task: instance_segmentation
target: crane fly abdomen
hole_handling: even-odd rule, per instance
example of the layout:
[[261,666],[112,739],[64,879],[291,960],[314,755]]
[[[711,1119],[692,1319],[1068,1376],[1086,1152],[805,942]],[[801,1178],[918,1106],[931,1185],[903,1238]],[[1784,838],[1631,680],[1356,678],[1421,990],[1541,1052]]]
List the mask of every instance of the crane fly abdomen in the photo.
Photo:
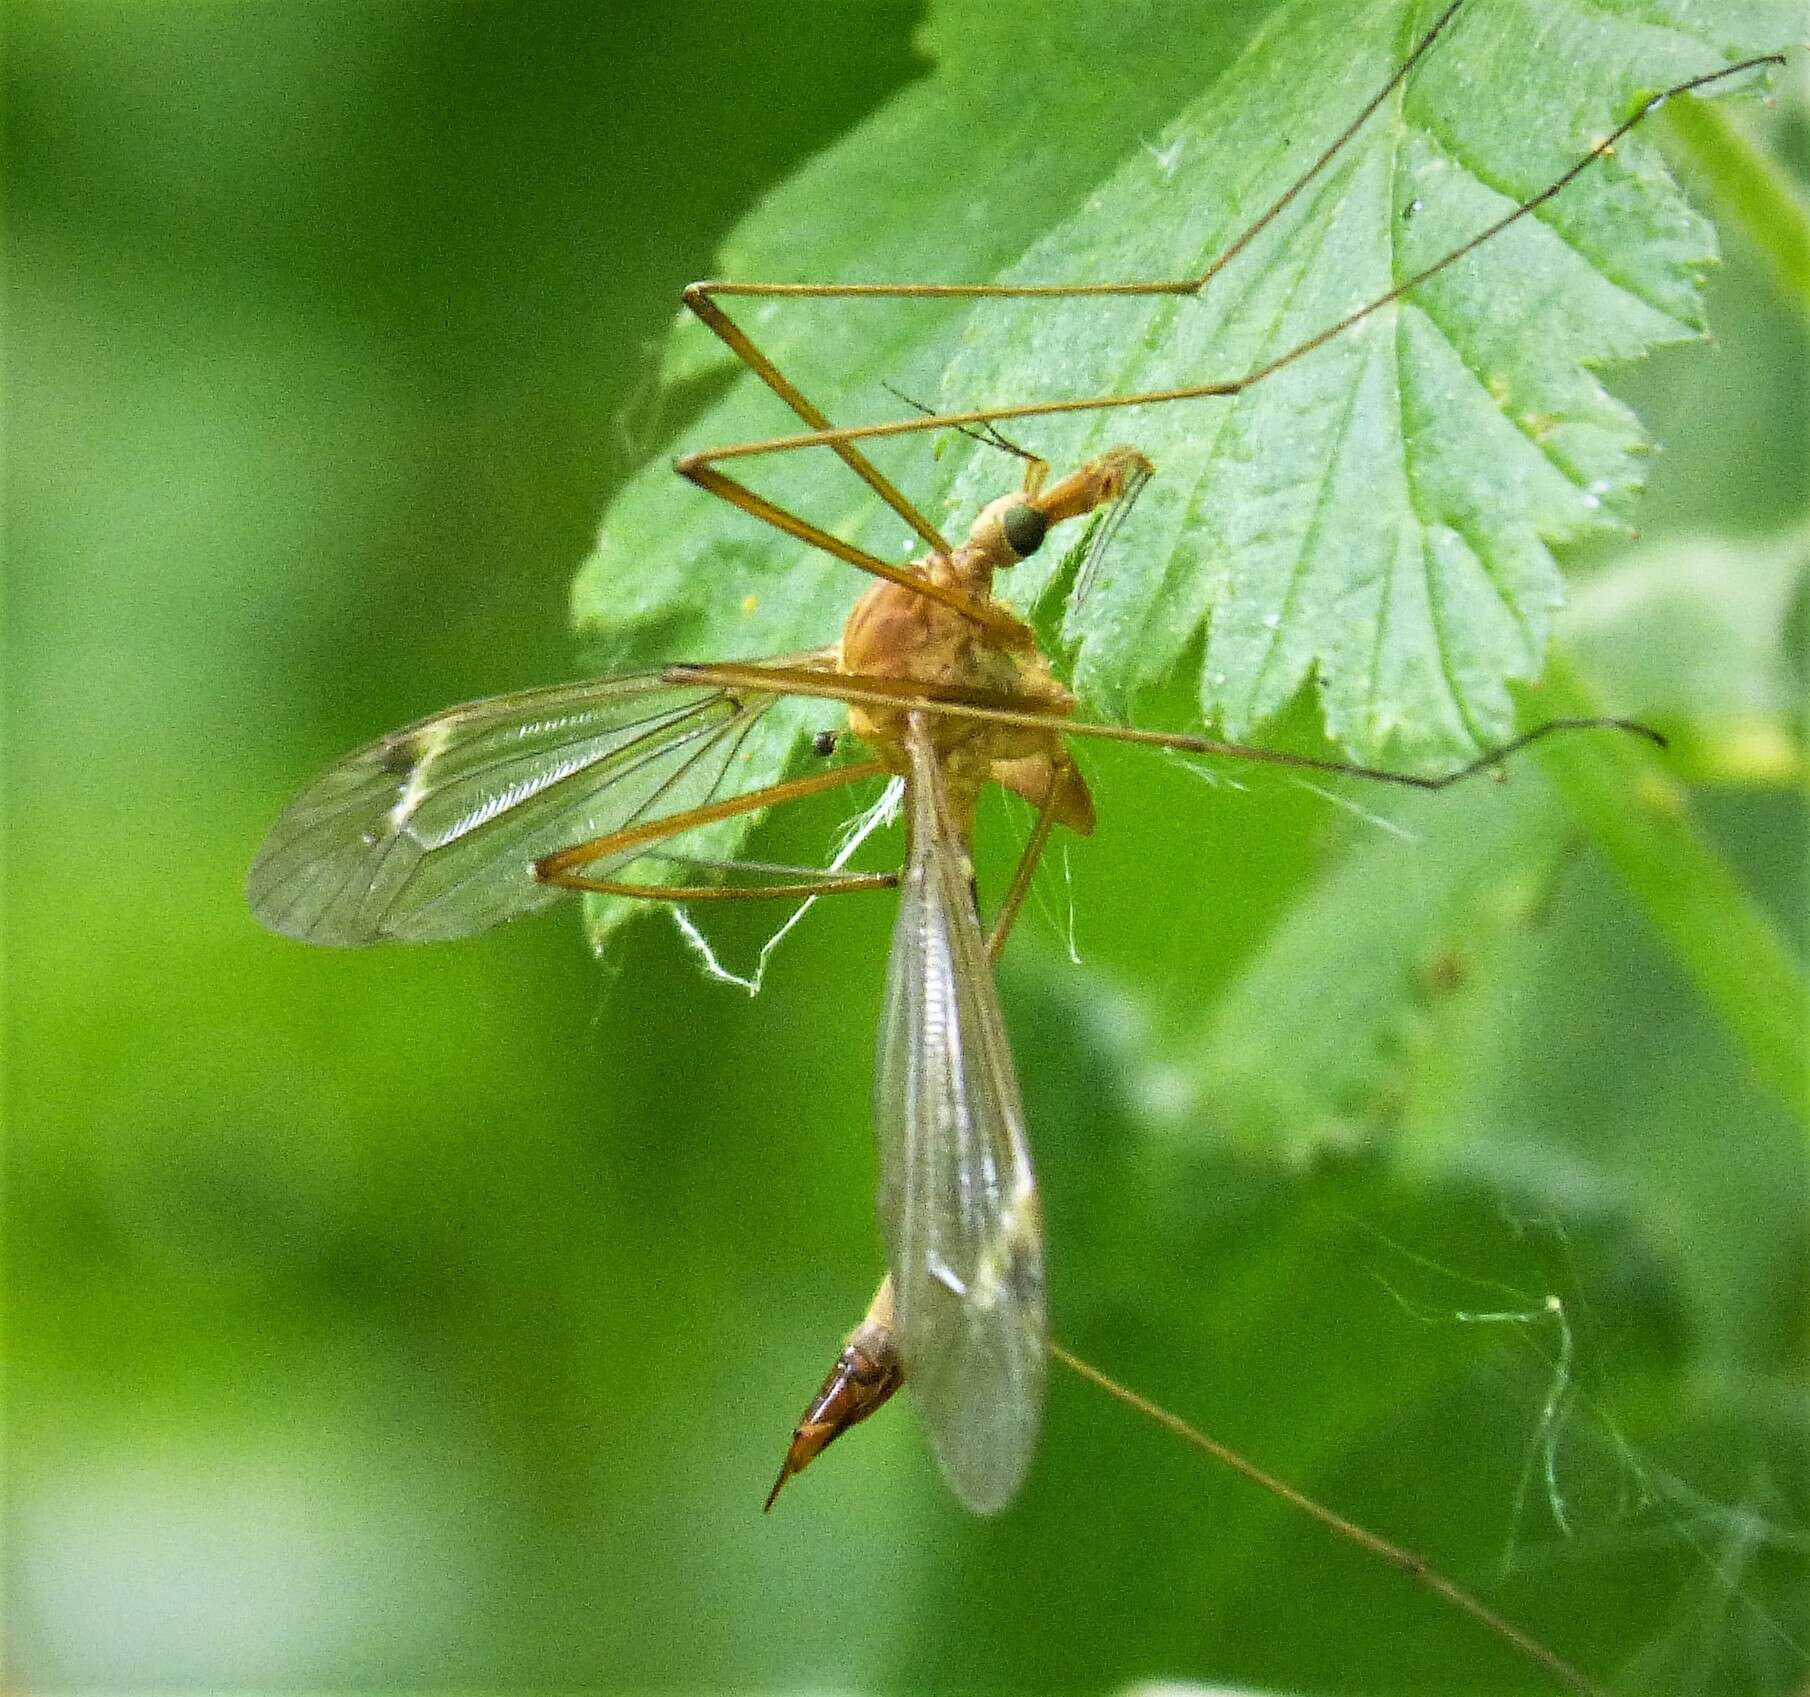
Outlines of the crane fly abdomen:
[[770,1511],[784,1485],[843,1433],[879,1409],[904,1382],[894,1329],[891,1275],[884,1277],[865,1316],[849,1335],[841,1353],[796,1424],[788,1449],[764,1507]]

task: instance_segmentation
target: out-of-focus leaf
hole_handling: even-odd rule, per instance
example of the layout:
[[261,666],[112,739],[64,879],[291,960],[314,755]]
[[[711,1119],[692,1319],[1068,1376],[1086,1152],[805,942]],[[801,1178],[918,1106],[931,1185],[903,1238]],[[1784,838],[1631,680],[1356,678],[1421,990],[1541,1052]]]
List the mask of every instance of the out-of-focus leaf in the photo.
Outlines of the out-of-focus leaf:
[[1668,124],[1684,151],[1712,189],[1725,215],[1733,220],[1768,265],[1782,290],[1801,308],[1810,312],[1810,202],[1766,153],[1724,113],[1700,102],[1680,103],[1668,113]]
[[[1777,930],[1691,818],[1688,798],[1645,744],[1604,731],[1552,739],[1511,771],[1505,790],[1482,785],[1393,807],[1383,823],[1412,819],[1408,842],[1380,831],[1307,892],[1213,1005],[1200,1048],[1182,1060],[1184,1123],[1209,1106],[1227,1132],[1301,1152],[1371,1132],[1394,1117],[1392,1074],[1421,1011],[1448,982],[1461,982],[1498,936],[1536,919],[1555,858],[1568,844],[1593,840],[1743,1050],[1755,1076],[1801,1118],[1807,1118],[1801,1039],[1810,1017],[1802,974]],[[1600,712],[1603,703],[1582,692],[1567,668],[1542,692],[1528,722]]]
[[1693,780],[1748,784],[1790,783],[1802,770],[1803,752],[1788,726],[1800,692],[1788,656],[1788,620],[1810,570],[1810,537],[1801,531],[1765,542],[1690,536],[1639,549],[1587,580],[1575,595],[1561,626],[1567,654],[1612,711],[1638,717],[1668,735],[1674,768]]
[[[1538,757],[1582,826],[1742,1049],[1755,1077],[1794,1113],[1803,1132],[1810,1133],[1810,1076],[1805,1069],[1804,1034],[1810,1027],[1810,995],[1800,958],[1746,889],[1691,811],[1689,795],[1665,769],[1654,751],[1624,738],[1566,738],[1543,745]],[[1590,715],[1601,708],[1571,667],[1554,664],[1540,693],[1537,717]]]
[[1490,786],[1393,805],[1386,820],[1307,891],[1215,1002],[1198,1048],[1179,1063],[1192,1086],[1176,1117],[1179,1128],[1197,1123],[1204,1112],[1236,1139],[1306,1157],[1324,1146],[1361,1141],[1388,1117],[1398,1091],[1393,1082],[1413,1043],[1420,1010],[1473,971],[1478,956],[1504,928],[1521,928],[1536,910],[1569,826],[1563,808],[1547,782],[1523,764],[1503,790]]

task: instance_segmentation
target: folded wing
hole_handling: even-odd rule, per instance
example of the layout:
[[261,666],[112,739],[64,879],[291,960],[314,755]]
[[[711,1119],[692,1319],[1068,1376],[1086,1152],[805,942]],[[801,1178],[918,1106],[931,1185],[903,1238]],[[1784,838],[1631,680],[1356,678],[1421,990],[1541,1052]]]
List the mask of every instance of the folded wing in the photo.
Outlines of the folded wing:
[[1047,1334],[1040,1219],[1016,1078],[975,906],[969,854],[920,715],[908,727],[910,845],[889,963],[876,1081],[876,1121],[880,1170],[879,1211],[894,1283],[896,1331],[905,1380],[926,1425],[942,1472],[957,1497],[976,1513],[996,1512],[1015,1496],[1035,1449],[1044,1398]]

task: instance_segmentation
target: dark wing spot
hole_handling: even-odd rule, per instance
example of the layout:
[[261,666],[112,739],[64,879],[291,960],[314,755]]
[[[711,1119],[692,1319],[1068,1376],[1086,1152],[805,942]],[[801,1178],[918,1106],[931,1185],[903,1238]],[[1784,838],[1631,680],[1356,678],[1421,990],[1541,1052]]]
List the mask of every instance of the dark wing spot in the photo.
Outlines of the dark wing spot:
[[1040,1257],[1027,1253],[1023,1245],[1015,1243],[1009,1246],[1005,1258],[1004,1281],[1014,1300],[1020,1306],[1030,1306],[1042,1301],[1045,1286]]
[[386,737],[378,757],[378,764],[381,770],[388,774],[399,777],[405,776],[413,770],[420,759],[421,747],[419,740],[414,734]]

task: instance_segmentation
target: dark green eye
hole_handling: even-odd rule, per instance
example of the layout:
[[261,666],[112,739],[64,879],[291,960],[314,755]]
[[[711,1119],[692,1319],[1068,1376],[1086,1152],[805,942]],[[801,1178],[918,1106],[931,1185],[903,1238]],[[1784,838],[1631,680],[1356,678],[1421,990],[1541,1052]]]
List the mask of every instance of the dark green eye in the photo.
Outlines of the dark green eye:
[[1037,551],[1046,536],[1048,525],[1043,514],[1030,506],[1021,504],[1006,509],[1001,516],[1001,527],[1006,540],[1016,555],[1021,558],[1027,557]]

